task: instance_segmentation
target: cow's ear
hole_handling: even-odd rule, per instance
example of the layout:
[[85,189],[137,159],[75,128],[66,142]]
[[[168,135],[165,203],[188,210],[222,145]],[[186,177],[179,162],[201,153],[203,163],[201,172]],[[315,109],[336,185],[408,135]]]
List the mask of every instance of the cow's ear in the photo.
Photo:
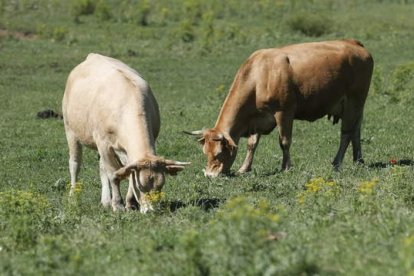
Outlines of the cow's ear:
[[225,135],[224,140],[224,144],[228,149],[232,151],[233,150],[236,148],[237,148],[237,146],[234,141],[229,135]]
[[115,178],[119,180],[121,180],[125,179],[131,174],[133,170],[137,170],[137,164],[135,163],[128,165],[124,167],[123,167],[115,172]]
[[202,137],[198,139],[197,142],[202,145],[206,144],[205,143],[205,139],[206,138]]
[[171,160],[164,160],[165,167],[166,173],[170,174],[171,175],[177,175],[178,172],[183,170],[187,164],[188,165],[192,163],[188,162],[183,162]]

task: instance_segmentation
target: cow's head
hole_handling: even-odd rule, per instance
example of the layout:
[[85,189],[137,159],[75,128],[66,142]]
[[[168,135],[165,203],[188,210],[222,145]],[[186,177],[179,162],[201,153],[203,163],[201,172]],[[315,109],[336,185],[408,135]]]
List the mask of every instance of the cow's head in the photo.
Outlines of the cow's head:
[[203,147],[203,152],[207,157],[207,165],[204,171],[204,175],[208,177],[216,177],[220,174],[226,174],[230,172],[230,169],[235,159],[237,152],[237,147],[235,143],[232,138],[228,135],[224,133],[218,131],[214,129],[204,129],[199,131],[185,132],[185,133],[198,136],[199,137],[198,141]]
[[191,164],[188,162],[183,162],[168,160],[153,156],[140,160],[132,163],[122,168],[115,172],[115,177],[120,180],[127,178],[132,172],[136,172],[133,181],[133,188],[136,199],[140,205],[140,211],[143,213],[153,209],[151,204],[148,200],[147,195],[152,192],[160,192],[165,182],[165,174],[175,175],[180,171],[184,169],[186,165]]

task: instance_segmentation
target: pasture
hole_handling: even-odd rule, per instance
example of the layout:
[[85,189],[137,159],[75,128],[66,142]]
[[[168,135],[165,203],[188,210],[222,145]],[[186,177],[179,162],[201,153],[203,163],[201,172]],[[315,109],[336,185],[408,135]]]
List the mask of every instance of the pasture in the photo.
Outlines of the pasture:
[[[211,1],[187,0],[160,1],[108,0],[0,0],[0,275],[314,275],[414,275],[414,50],[414,2],[410,0],[324,1],[245,0]],[[374,57],[375,67],[362,125],[362,148],[365,166],[352,164],[352,150],[348,149],[341,171],[333,171],[331,164],[339,144],[339,126],[324,118],[312,123],[295,120],[291,150],[293,168],[287,172],[280,172],[282,154],[275,131],[261,139],[251,172],[241,176],[208,179],[201,173],[207,161],[195,139],[181,132],[213,126],[237,69],[253,50],[309,41],[318,41],[343,38],[359,39]],[[69,179],[67,146],[62,120],[52,118],[45,120],[36,118],[37,112],[47,109],[61,112],[61,102],[67,76],[90,52],[101,53],[121,60],[135,69],[149,82],[160,106],[161,132],[157,142],[157,155],[193,163],[176,177],[168,176],[156,211],[145,215],[135,212],[114,213],[100,206],[100,186],[97,151],[85,149],[79,185],[74,198],[69,200]],[[246,140],[242,139],[233,170],[237,170],[244,157]],[[127,183],[123,181],[121,194],[125,197]]]

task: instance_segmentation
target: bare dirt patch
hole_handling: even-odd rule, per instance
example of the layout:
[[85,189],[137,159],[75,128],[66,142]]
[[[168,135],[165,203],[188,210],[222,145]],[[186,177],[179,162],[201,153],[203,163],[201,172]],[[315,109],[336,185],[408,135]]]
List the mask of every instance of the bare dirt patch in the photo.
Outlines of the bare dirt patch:
[[9,37],[19,40],[34,40],[38,38],[38,36],[32,32],[28,31],[24,32],[16,31],[11,31],[4,29],[0,29],[0,38],[11,38]]

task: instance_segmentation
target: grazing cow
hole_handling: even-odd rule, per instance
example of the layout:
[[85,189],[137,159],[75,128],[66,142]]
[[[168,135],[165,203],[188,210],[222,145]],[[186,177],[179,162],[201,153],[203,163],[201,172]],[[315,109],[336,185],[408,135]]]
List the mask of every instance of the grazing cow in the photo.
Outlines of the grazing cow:
[[258,50],[251,55],[239,69],[222,107],[214,128],[186,133],[200,136],[199,140],[208,159],[205,176],[215,177],[222,173],[228,173],[236,157],[238,144],[240,137],[248,137],[248,148],[247,155],[239,171],[241,173],[251,170],[253,157],[261,135],[268,134],[277,126],[279,130],[279,143],[283,153],[282,170],[287,170],[291,165],[289,150],[291,143],[293,119],[313,121],[326,115],[333,118],[333,124],[342,119],[340,146],[332,165],[338,170],[348,145],[352,141],[354,162],[363,163],[360,141],[360,130],[365,100],[369,89],[373,66],[373,60],[370,54],[361,43],[355,40],[332,41],[298,44],[279,48]]
[[160,117],[157,103],[148,84],[137,72],[118,60],[97,54],[89,54],[87,59],[73,69],[68,78],[62,104],[62,108],[65,128],[69,149],[69,165],[71,180],[71,194],[73,194],[81,162],[82,150],[82,144],[98,150],[100,157],[100,175],[102,186],[101,203],[105,206],[112,206],[113,210],[124,210],[120,193],[119,181],[129,176],[129,186],[126,198],[126,208],[130,209],[139,202],[141,212],[144,213],[153,208],[145,195],[151,191],[160,191],[165,181],[165,172],[173,175],[182,170],[187,163],[163,159],[156,156],[155,143],[160,127]]

